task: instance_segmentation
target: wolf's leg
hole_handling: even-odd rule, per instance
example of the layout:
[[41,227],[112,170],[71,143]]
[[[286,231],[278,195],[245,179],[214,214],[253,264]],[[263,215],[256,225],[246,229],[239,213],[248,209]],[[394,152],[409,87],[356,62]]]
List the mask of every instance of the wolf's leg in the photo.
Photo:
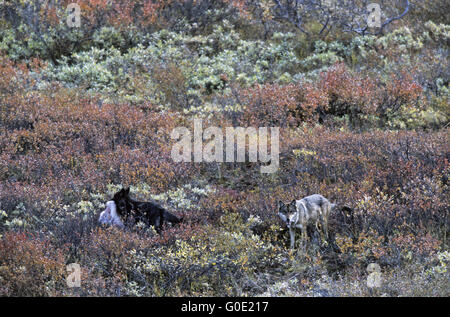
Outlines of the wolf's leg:
[[327,222],[328,216],[328,211],[330,207],[330,205],[328,206],[324,206],[326,207],[322,210],[322,214],[320,216],[321,227],[322,239],[323,242],[326,246],[328,243],[328,229],[327,231],[328,224],[328,220]]
[[[319,230],[319,219],[316,219],[315,224],[316,231],[320,234],[318,235],[321,235],[321,230]],[[320,215],[319,216],[320,218]]]
[[302,221],[302,242],[303,246],[306,246],[307,240],[307,225],[306,221]]
[[325,213],[323,215],[323,228],[325,235],[328,241],[328,218],[331,212],[332,206],[331,204],[328,204],[326,207]]
[[323,219],[323,228],[326,239],[328,240],[328,227],[327,229],[328,225],[328,218],[326,214]]
[[[315,222],[315,224],[316,230],[319,235],[320,240],[323,241],[324,239],[322,230],[323,226],[323,223],[321,223],[321,230],[319,230],[319,220],[318,218]],[[319,216],[320,218],[320,213]]]
[[157,217],[155,221],[155,222],[154,226],[157,233],[159,234],[161,233],[162,225],[162,221],[161,217]]
[[291,249],[294,249],[295,243],[295,232],[293,228],[289,228],[290,238],[290,245]]

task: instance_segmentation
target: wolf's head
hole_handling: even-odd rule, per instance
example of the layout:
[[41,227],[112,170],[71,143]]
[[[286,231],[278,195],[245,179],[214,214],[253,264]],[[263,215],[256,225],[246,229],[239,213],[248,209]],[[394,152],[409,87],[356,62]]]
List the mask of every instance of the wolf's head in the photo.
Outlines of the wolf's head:
[[122,215],[126,214],[128,210],[129,193],[130,189],[129,188],[125,189],[123,187],[120,191],[115,194],[114,195],[112,200],[113,200],[116,205],[118,213]]
[[297,221],[298,216],[297,215],[296,202],[295,198],[291,203],[287,204],[285,204],[281,201],[279,201],[279,209],[278,214],[279,216],[287,226],[289,228],[293,227]]

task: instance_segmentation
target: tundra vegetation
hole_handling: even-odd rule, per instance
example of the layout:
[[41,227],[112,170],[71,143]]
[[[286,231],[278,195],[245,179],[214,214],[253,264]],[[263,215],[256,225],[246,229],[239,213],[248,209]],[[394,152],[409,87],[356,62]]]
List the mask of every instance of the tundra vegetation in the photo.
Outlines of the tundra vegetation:
[[[380,3],[382,28],[364,28],[364,1],[346,1],[329,8],[318,1],[174,0],[74,1],[81,9],[80,27],[67,26],[67,1],[10,0],[0,4],[0,296],[449,296],[449,159],[449,26],[449,1],[371,1]],[[170,133],[177,127],[192,127],[194,118],[202,118],[204,127],[280,127],[279,169],[273,174],[260,174],[260,163],[173,162]],[[320,244],[314,229],[308,232],[309,242],[305,248],[289,249],[289,234],[277,215],[278,200],[287,202],[318,192],[333,202],[354,207],[352,218],[338,211],[330,215],[328,244]],[[180,225],[166,228],[160,235],[142,225],[124,229],[98,226],[97,220],[106,203],[121,187],[130,187],[134,199],[155,201],[186,220]],[[77,263],[81,266],[81,287],[68,288],[66,264]],[[383,283],[376,289],[367,288],[368,264],[378,263]]]

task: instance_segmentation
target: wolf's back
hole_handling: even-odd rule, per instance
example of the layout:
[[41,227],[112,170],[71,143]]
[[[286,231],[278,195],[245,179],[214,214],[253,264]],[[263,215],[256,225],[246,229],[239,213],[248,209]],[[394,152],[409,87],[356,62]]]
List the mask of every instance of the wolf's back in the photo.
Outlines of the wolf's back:
[[324,205],[329,203],[328,199],[319,194],[314,194],[303,198],[302,200],[310,204],[314,204],[322,207]]

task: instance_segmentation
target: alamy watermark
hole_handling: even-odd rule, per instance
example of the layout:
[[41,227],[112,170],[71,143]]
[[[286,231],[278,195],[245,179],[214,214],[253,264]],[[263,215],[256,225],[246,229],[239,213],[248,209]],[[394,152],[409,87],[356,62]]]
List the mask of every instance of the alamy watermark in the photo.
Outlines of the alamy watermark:
[[[193,138],[190,130],[185,127],[177,127],[171,133],[171,139],[177,141],[173,146],[171,152],[171,156],[174,162],[192,162],[192,152],[194,162],[246,162],[246,146],[248,143],[248,162],[257,162],[268,163],[268,165],[262,165],[260,169],[261,173],[273,173],[277,171],[279,166],[279,127],[245,127],[226,127],[224,136],[223,129],[215,126],[211,126],[203,130],[203,124],[202,119],[195,118],[194,121]],[[270,153],[267,149],[270,143]],[[270,128],[270,140],[268,132]],[[224,147],[225,149],[225,158],[224,155]],[[202,143],[206,140],[206,144]]]
[[[366,21],[369,28],[379,28],[382,26],[381,19],[382,12],[380,4],[376,3],[369,3],[366,7],[367,13],[367,17]],[[342,1],[334,0],[322,0],[322,5],[323,5],[329,8],[335,8],[340,4],[341,6],[350,5],[355,5],[348,1]]]
[[379,289],[382,285],[382,277],[381,270],[380,266],[376,263],[370,263],[367,267],[367,271],[369,274],[366,283],[370,290],[371,289]]
[[69,274],[66,278],[66,284],[69,288],[80,287],[81,287],[81,268],[79,264],[77,263],[71,263],[66,266],[66,269]]
[[377,3],[372,3],[367,6],[367,9],[369,13],[367,20],[367,23],[368,27],[373,28],[380,28],[381,26],[381,8],[379,4]]
[[69,3],[66,10],[68,11],[67,19],[66,21],[68,26],[72,28],[73,27],[80,27],[81,25],[81,10],[80,6],[76,3]]
[[[382,26],[381,22],[381,18],[382,12],[380,4],[376,3],[371,3],[366,6],[367,13],[367,17],[366,21],[368,27],[373,28],[379,28]],[[67,14],[66,22],[68,26],[72,28],[81,26],[81,10],[80,6],[76,3],[69,3],[66,8]],[[321,4],[329,8],[336,8],[338,4],[338,0],[322,0]],[[346,1],[344,0],[339,2],[340,5],[345,5]]]

